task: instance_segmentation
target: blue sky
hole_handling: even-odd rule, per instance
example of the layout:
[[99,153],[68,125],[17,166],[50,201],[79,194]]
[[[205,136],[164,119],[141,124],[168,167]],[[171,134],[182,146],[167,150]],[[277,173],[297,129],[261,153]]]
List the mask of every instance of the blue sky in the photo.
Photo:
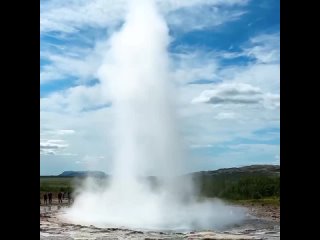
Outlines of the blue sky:
[[[178,111],[181,130],[187,153],[186,165],[189,171],[205,170],[254,164],[279,164],[280,158],[280,23],[279,0],[196,0],[184,1],[165,0],[156,2],[169,27],[171,40],[169,51],[171,62],[171,76],[177,87]],[[40,54],[40,131],[40,163],[42,175],[58,174],[66,170],[102,170],[110,172],[112,164],[112,138],[109,127],[112,116],[112,103],[105,94],[101,92],[97,71],[102,62],[103,54],[108,47],[108,39],[120,28],[125,16],[126,0],[63,1],[47,0],[40,2],[41,15],[40,22],[41,39]]]

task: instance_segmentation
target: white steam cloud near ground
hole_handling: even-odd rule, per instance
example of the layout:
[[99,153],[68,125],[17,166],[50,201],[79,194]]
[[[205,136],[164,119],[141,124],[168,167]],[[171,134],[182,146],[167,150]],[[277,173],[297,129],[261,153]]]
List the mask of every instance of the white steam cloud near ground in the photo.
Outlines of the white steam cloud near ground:
[[[97,72],[105,94],[111,98],[115,113],[113,121],[114,138],[113,171],[112,178],[107,186],[98,186],[93,182],[88,180],[84,186],[78,189],[79,193],[73,205],[67,212],[66,217],[73,222],[98,226],[110,226],[145,229],[168,229],[173,230],[218,228],[241,221],[245,215],[242,209],[231,207],[218,200],[197,201],[196,189],[190,178],[177,178],[184,170],[183,160],[185,159],[182,142],[179,134],[175,112],[174,88],[171,84],[169,70],[169,59],[167,49],[169,42],[169,32],[166,23],[157,10],[156,4],[149,0],[137,0],[128,2],[128,12],[125,22],[119,32],[115,33],[109,43],[109,48],[106,52],[104,62]],[[159,181],[157,187],[151,186],[144,176],[157,176]]]

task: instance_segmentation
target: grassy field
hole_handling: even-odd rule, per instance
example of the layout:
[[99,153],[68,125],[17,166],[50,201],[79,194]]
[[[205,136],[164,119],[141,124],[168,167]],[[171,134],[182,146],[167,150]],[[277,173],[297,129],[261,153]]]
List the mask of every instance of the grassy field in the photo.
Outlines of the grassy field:
[[[82,186],[86,178],[84,177],[68,177],[48,176],[40,176],[40,193],[41,197],[45,192],[52,192],[54,196],[54,197],[60,192],[72,192],[80,186]],[[94,180],[97,184],[97,185],[101,187],[104,185],[108,183],[109,182],[105,180],[107,179],[99,178],[94,178]]]
[[72,191],[74,187],[75,183],[75,179],[72,177],[40,177],[40,192],[55,192],[64,191],[62,192]]
[[[262,204],[267,205],[280,205],[280,177],[254,176],[242,176],[235,178],[232,175],[232,178],[221,175],[217,177],[209,176],[201,177],[197,179],[198,183],[198,187],[200,187],[200,197],[218,197],[227,200],[231,203],[250,205]],[[42,196],[44,192],[52,192],[55,198],[59,191],[60,192],[73,192],[75,188],[83,183],[84,178],[74,177],[40,177],[40,196]],[[95,179],[98,181],[98,185],[102,186],[108,182],[103,179]]]

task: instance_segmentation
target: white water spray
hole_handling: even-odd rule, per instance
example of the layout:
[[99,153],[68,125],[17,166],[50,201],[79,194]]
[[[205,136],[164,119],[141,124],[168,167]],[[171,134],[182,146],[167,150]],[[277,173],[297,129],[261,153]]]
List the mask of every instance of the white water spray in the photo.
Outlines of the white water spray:
[[[81,190],[72,207],[67,213],[67,217],[73,221],[82,224],[90,224],[98,226],[108,226],[149,229],[168,229],[172,230],[202,228],[215,228],[238,221],[242,218],[242,214],[235,214],[236,209],[231,209],[219,201],[196,202],[192,181],[186,177],[176,177],[183,172],[183,153],[175,117],[173,93],[168,70],[169,61],[167,49],[169,42],[169,32],[166,23],[157,11],[155,3],[150,0],[129,1],[129,10],[124,24],[118,33],[114,34],[110,42],[110,48],[106,53],[104,63],[101,67],[98,74],[103,88],[112,100],[112,107],[115,113],[114,126],[115,135],[114,168],[113,174],[110,184],[104,188],[95,188],[91,182],[87,182],[86,186]],[[151,185],[142,176],[158,176],[157,188]]]

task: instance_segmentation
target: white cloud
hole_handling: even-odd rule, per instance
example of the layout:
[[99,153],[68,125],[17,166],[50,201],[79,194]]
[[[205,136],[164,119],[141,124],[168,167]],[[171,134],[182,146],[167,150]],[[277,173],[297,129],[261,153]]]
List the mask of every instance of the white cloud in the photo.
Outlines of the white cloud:
[[59,79],[63,79],[65,77],[64,74],[62,74],[54,67],[50,65],[47,65],[46,67],[45,65],[40,73],[40,83],[44,83],[48,82],[52,80]]
[[238,83],[234,84],[233,82],[229,84],[222,84],[216,85],[212,90],[206,90],[201,93],[199,97],[193,99],[192,103],[200,103],[221,104],[258,104],[263,100],[262,93],[260,89],[247,84]]
[[181,85],[182,84],[190,83],[197,80],[202,80],[215,79],[216,75],[219,64],[215,57],[214,53],[207,53],[203,51],[193,51],[185,47],[178,49],[182,52],[178,53],[171,53],[172,69],[172,77],[175,82]]
[[[242,51],[238,52],[197,50],[186,48],[178,53],[171,54],[172,60],[172,79],[177,85],[178,108],[180,123],[186,144],[194,149],[202,147],[209,147],[239,137],[252,138],[252,132],[258,129],[279,126],[280,86],[280,78],[278,34],[263,34],[254,37],[242,46]],[[101,91],[99,83],[93,86],[81,85],[52,93],[41,100],[41,137],[48,140],[63,139],[64,142],[51,143],[69,145],[64,147],[43,147],[42,154],[61,154],[56,157],[69,153],[73,163],[76,161],[86,166],[85,160],[89,160],[89,156],[96,159],[95,163],[105,170],[110,164],[106,159],[112,159],[112,108],[105,108],[88,112],[84,111],[109,103],[108,94]],[[41,34],[46,35],[61,31],[66,39],[81,29],[90,28],[113,28],[122,21],[125,11],[124,1],[107,1],[103,0],[87,1],[47,1],[41,4]],[[62,49],[45,48],[41,52],[41,57],[49,61],[49,65],[42,66],[41,74],[41,84],[71,76],[76,78],[77,84],[82,84],[96,77],[97,68],[100,66],[102,58],[108,48],[108,44],[98,41],[93,48],[62,46]],[[171,25],[175,25],[177,29],[188,31],[194,29],[213,27],[238,17],[244,12],[240,9],[230,10],[228,6],[245,5],[248,1],[234,0],[227,1],[217,0],[201,0],[171,1],[158,1],[163,12]],[[232,59],[240,56],[252,57],[254,61],[248,65],[223,67],[220,63],[221,59]],[[191,100],[201,96],[203,100],[214,97],[222,98],[225,104],[191,104]],[[219,84],[186,84],[199,80],[223,81],[224,86],[230,86],[224,88]],[[233,104],[242,101],[256,102],[256,104]],[[100,161],[98,156],[105,156],[105,161]],[[239,157],[231,154],[229,159]],[[186,16],[193,17],[186,20]]]
[[[54,112],[56,111],[46,112],[40,111],[40,126],[41,138],[46,139],[58,139],[62,140],[61,144],[68,145],[65,149],[60,149],[65,153],[69,153],[78,154],[74,159],[71,155],[69,160],[80,161],[84,155],[103,156],[110,157],[111,150],[113,146],[112,137],[113,132],[112,129],[112,109],[107,108],[103,108],[95,111],[87,112]],[[61,135],[61,130],[72,130],[75,134],[65,134]],[[60,155],[56,157],[61,156],[61,150]]]
[[62,129],[64,130],[59,130],[58,129],[57,134],[62,135],[68,135],[73,134],[76,132],[74,130],[70,129]]
[[220,8],[201,5],[199,6],[195,6],[191,8],[189,7],[181,8],[169,13],[167,16],[168,23],[171,28],[186,32],[194,30],[212,29],[227,22],[234,21],[238,19],[247,12],[243,11],[235,10],[229,11],[231,10],[221,10]]
[[250,39],[249,44],[252,45],[248,48],[244,48],[244,53],[248,56],[252,57],[256,59],[258,63],[279,63],[280,59],[280,37],[279,33],[275,33],[273,34],[262,34],[254,37]]
[[192,166],[190,171],[200,171],[204,169],[214,169],[230,167],[237,167],[249,165],[254,164],[279,164],[279,162],[274,160],[274,156],[279,154],[280,150],[280,145],[256,144],[238,144],[229,146],[229,150],[223,151],[216,155],[196,155],[191,159],[189,164]]
[[279,108],[280,106],[280,95],[278,94],[273,94],[267,93],[266,95],[265,93],[264,100],[264,106],[267,108],[276,109],[274,108]]
[[100,84],[97,84],[93,86],[85,86],[81,85],[74,87],[68,89],[60,92],[55,92],[46,97],[40,99],[40,109],[44,111],[69,112],[76,112],[85,111],[99,107],[102,107],[109,103],[108,99],[105,99],[103,94],[101,92]]
[[42,2],[40,8],[40,31],[43,32],[57,31],[71,33],[76,32],[85,27],[103,28],[106,26],[112,26],[118,23],[124,16],[125,1],[119,0],[115,1],[95,0],[90,1],[80,0],[76,1],[69,0],[65,1],[50,1]]
[[233,150],[239,151],[252,152],[269,152],[270,149],[278,151],[277,150],[279,149],[279,145],[263,144],[259,144],[255,143],[257,144],[243,144],[229,145],[229,148]]
[[231,105],[240,104],[244,106],[248,106],[254,104],[262,104],[266,108],[274,109],[280,107],[280,94],[263,93],[260,88],[248,84],[240,83],[223,83],[221,84],[217,84],[209,90],[205,90],[197,97],[192,100],[192,103],[206,103],[216,105]]
[[48,66],[44,66],[42,71],[40,74],[40,82],[43,83],[52,80],[60,79],[66,76],[73,76],[77,77],[81,79],[90,79],[94,78],[94,73],[98,67],[98,63],[95,58],[89,59],[79,59],[63,56],[55,55],[51,55],[47,57],[52,63]]
[[[267,64],[263,64],[258,61],[246,66],[233,66],[224,68],[220,68],[219,63],[219,58],[234,57],[244,54],[246,50],[240,53],[216,52],[207,52],[202,50],[192,51],[186,47],[182,53],[176,54],[172,54],[173,66],[173,80],[178,83],[177,94],[179,101],[180,125],[184,134],[187,145],[208,145],[215,144],[230,140],[236,137],[251,137],[251,133],[258,129],[268,127],[274,127],[279,125],[279,65],[275,63]],[[91,87],[85,86],[80,86],[61,92],[53,94],[45,98],[41,99],[41,109],[46,112],[47,118],[41,122],[56,126],[61,129],[70,127],[63,124],[57,124],[57,119],[65,119],[64,123],[77,122],[81,123],[81,131],[91,132],[92,141],[96,142],[103,138],[101,135],[101,131],[107,135],[110,128],[110,122],[108,125],[108,118],[104,116],[97,116],[95,111],[85,114],[81,114],[81,118],[84,118],[80,121],[73,116],[80,114],[84,107],[94,107],[98,103],[103,104],[107,102],[107,98],[101,94],[99,84]],[[243,108],[239,109],[236,104],[224,104],[214,109],[211,104],[195,105],[189,103],[204,91],[209,90],[220,84],[185,84],[200,79],[222,79],[225,84],[230,84],[234,86],[248,85],[256,92],[263,104],[253,104],[257,107]],[[90,152],[95,150],[101,152],[101,149],[93,144]],[[99,124],[95,123],[91,124],[95,115],[99,120]],[[62,112],[65,114],[56,116],[54,112],[58,113]],[[104,138],[106,145],[110,146],[110,143]],[[76,142],[81,140],[75,138],[71,141]],[[240,91],[237,96],[245,95]],[[239,90],[236,86],[235,91]],[[48,111],[53,112],[50,115]],[[79,147],[83,145],[79,143]]]
[[[51,34],[49,32],[72,33],[84,28],[112,28],[124,20],[126,5],[126,1],[122,0],[114,1],[99,0],[87,1],[64,1],[63,3],[51,0],[41,3],[40,29],[43,34]],[[244,5],[249,1],[239,0],[232,0],[228,1],[212,0],[177,1],[168,0],[166,1],[158,1],[161,10],[165,15],[169,24],[184,31],[217,26],[229,21],[239,18],[245,12],[235,10],[229,11],[228,7],[240,6]],[[53,44],[46,45],[41,51],[41,57],[51,62],[50,64],[43,66],[40,75],[40,83],[43,84],[55,80],[60,80],[70,76],[78,79],[77,81],[84,82],[96,77],[97,68],[101,65],[102,56],[108,47],[98,40],[94,49],[84,49],[66,46],[57,46]],[[210,65],[203,65],[194,70],[193,75],[198,75],[198,77],[206,77],[211,74],[216,65],[211,63]],[[178,70],[176,74],[182,74]],[[109,29],[110,32],[115,31]]]
[[[279,127],[280,87],[280,70],[279,63],[275,61],[263,63],[257,57],[254,61],[247,65],[233,65],[225,67],[220,65],[220,60],[226,58],[230,59],[242,56],[247,56],[249,49],[255,47],[258,43],[262,46],[267,46],[266,49],[278,48],[277,44],[273,44],[276,34],[271,34],[271,38],[266,35],[260,35],[247,43],[241,52],[215,51],[207,51],[204,49],[199,49],[195,50],[184,46],[180,46],[179,53],[172,54],[174,74],[174,80],[178,83],[177,96],[179,99],[179,111],[182,130],[184,134],[187,145],[196,146],[203,146],[217,144],[237,138],[249,138],[254,140],[256,137],[252,133],[259,129],[274,127]],[[221,99],[220,104],[190,104],[193,99],[204,101],[209,101],[211,97],[217,97]],[[206,80],[219,81],[214,83],[198,84],[185,84],[195,81],[204,79]]]
[[106,51],[108,47],[108,43],[98,41],[92,49],[82,49],[76,48],[57,52],[47,51],[42,51],[41,54],[42,59],[44,59],[50,62],[50,64],[44,65],[41,70],[40,75],[40,83],[44,84],[54,80],[59,80],[63,79],[67,77],[73,77],[77,78],[77,83],[84,83],[93,79],[96,78],[96,74],[98,69],[102,62],[103,55]]
[[[84,28],[113,28],[123,20],[126,13],[126,0],[120,0],[115,1],[111,0],[93,0],[89,1],[81,0],[76,1],[68,0],[62,2],[51,0],[52,1],[41,2],[40,9],[40,29],[41,33],[56,31],[68,33],[74,33]],[[207,27],[212,27],[237,18],[244,13],[241,11],[231,11],[227,9],[230,7],[247,5],[248,0],[230,0],[226,1],[218,0],[190,0],[186,1],[176,0],[158,0],[160,11],[164,13],[169,23],[181,29],[186,29],[187,26],[189,30]],[[189,24],[183,24],[185,20],[189,20]],[[191,13],[191,17],[187,16]]]
[[234,112],[220,112],[216,115],[215,119],[222,120],[230,119],[234,119],[236,116]]
[[65,148],[68,147],[68,144],[65,143],[64,140],[50,139],[41,139],[40,142],[40,154],[44,155],[48,155],[50,154],[54,155],[59,154],[59,152],[60,150]]
[[275,159],[273,163],[273,164],[280,165],[280,155],[278,154],[275,155]]
[[202,145],[193,144],[193,145],[190,146],[190,147],[195,149],[200,148],[210,148],[214,146],[210,144]]

